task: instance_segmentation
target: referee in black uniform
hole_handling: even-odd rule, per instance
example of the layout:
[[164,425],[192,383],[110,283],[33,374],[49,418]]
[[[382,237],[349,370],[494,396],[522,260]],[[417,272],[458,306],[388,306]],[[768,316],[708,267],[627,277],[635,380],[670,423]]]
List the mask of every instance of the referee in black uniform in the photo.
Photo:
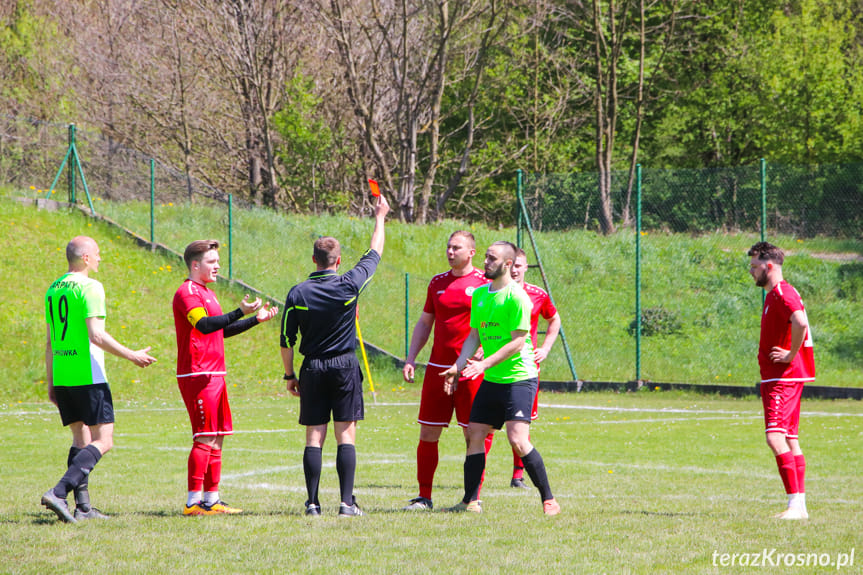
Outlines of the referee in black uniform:
[[[375,208],[375,225],[369,249],[352,270],[338,276],[337,271],[341,263],[340,245],[334,237],[321,237],[314,244],[313,260],[317,268],[306,281],[294,286],[287,295],[280,338],[281,353],[289,393],[300,397],[300,424],[306,426],[306,445],[303,458],[303,464],[308,497],[305,514],[315,516],[321,513],[318,491],[322,466],[322,450],[331,413],[338,446],[336,464],[341,494],[339,515],[348,517],[363,515],[355,500],[353,492],[356,463],[355,438],[357,421],[364,419],[361,370],[355,354],[356,340],[355,316],[358,296],[371,279],[382,256],[385,241],[384,222],[390,206],[382,194]],[[298,330],[301,335],[300,353],[305,357],[297,379],[294,369],[294,351]]]

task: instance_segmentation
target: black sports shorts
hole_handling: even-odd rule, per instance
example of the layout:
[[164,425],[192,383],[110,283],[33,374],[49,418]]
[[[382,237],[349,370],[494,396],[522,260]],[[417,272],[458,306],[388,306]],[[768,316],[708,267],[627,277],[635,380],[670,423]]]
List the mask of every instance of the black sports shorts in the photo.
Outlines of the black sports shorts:
[[55,386],[54,390],[62,422],[64,426],[80,421],[89,426],[108,423],[114,423],[114,411],[111,391],[107,382],[89,385],[77,386]]
[[530,423],[534,398],[538,387],[538,379],[534,378],[507,384],[500,384],[484,379],[474,399],[469,421],[490,425],[495,429],[501,429],[506,421],[525,421]]
[[339,356],[325,359],[315,359],[305,358],[299,374],[300,406],[299,424],[307,426],[328,424],[331,412],[333,421],[344,422],[364,420],[364,405],[362,391],[363,376],[358,361],[353,351]]

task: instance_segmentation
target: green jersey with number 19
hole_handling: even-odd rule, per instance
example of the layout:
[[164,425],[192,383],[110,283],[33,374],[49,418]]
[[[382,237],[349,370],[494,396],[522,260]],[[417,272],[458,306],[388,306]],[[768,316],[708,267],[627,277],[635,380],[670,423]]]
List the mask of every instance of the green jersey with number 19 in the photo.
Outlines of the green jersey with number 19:
[[538,377],[533,352],[533,345],[530,338],[530,321],[532,306],[530,298],[518,284],[512,282],[500,290],[491,292],[491,283],[476,288],[472,296],[470,326],[477,329],[485,357],[490,357],[505,345],[512,341],[511,332],[516,330],[527,331],[528,335],[521,349],[500,363],[485,370],[485,378],[491,382],[507,384]]
[[100,282],[76,272],[69,272],[51,284],[45,296],[46,319],[50,333],[51,345],[53,386],[80,386],[107,382],[104,365],[104,351],[90,342],[86,319],[92,317],[106,317],[106,310],[104,289]]

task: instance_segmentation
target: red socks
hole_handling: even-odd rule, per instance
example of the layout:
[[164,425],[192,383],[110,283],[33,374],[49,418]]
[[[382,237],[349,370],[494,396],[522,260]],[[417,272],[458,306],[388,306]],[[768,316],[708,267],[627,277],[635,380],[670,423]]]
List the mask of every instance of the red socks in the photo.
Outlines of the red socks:
[[779,469],[779,473],[787,494],[799,493],[798,482],[798,475],[797,466],[795,462],[795,456],[789,451],[776,456],[776,461]]
[[439,458],[437,442],[428,442],[420,440],[417,449],[417,478],[419,485],[419,496],[427,499],[431,499],[434,474],[438,465]]
[[222,460],[222,449],[211,448],[208,465],[204,478],[203,486],[205,492],[218,492],[221,474]]
[[200,442],[194,441],[188,460],[188,491],[203,491],[205,476],[207,472],[212,451],[211,447]]
[[796,472],[798,489],[798,493],[805,493],[805,482],[806,464],[804,455],[795,455],[794,460],[796,468]]

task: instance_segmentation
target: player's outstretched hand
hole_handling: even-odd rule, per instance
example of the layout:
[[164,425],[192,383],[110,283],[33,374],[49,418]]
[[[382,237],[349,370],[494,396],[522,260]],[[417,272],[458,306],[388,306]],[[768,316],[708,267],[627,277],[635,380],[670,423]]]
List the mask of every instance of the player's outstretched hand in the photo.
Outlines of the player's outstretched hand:
[[256,297],[255,301],[249,302],[249,294],[246,294],[243,299],[240,303],[239,306],[244,315],[252,313],[256,311],[261,307],[262,303],[261,299]]
[[278,307],[274,306],[270,307],[270,302],[266,302],[257,312],[256,317],[259,323],[262,323],[268,321],[274,317],[278,312]]
[[131,356],[129,359],[136,365],[143,368],[148,366],[157,361],[154,357],[151,356],[147,353],[151,350],[151,346],[146,347],[146,348],[132,352]]
[[440,376],[444,377],[444,391],[449,395],[453,395],[457,388],[459,372],[456,364],[454,364],[444,372],[440,372]]
[[484,373],[486,367],[484,361],[477,361],[469,358],[465,367],[462,371],[462,377],[472,379]]
[[415,372],[415,365],[411,363],[406,362],[403,368],[403,377],[405,381],[410,383],[414,382]]

